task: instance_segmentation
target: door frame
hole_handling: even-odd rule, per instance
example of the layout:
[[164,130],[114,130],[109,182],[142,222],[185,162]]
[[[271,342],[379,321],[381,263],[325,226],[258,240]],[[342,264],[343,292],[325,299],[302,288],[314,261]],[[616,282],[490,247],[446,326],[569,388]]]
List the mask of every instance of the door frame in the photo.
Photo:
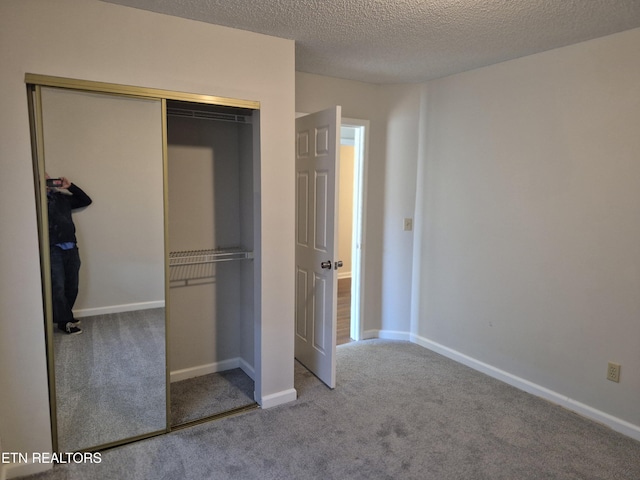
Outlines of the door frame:
[[353,216],[352,233],[352,270],[351,289],[352,293],[350,335],[352,339],[357,341],[363,339],[363,328],[362,315],[365,303],[364,286],[365,260],[366,205],[367,203],[368,139],[370,124],[369,120],[342,117],[341,127],[350,127],[355,129],[354,154]]

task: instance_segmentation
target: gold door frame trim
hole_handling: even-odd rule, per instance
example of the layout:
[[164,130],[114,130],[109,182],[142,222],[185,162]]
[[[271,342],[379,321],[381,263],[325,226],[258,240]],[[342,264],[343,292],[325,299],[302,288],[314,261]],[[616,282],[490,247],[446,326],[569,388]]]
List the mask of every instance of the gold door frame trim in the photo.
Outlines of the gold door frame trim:
[[168,218],[169,204],[169,198],[168,181],[169,177],[168,166],[168,137],[167,104],[166,99],[161,99],[162,147],[163,177],[164,239],[164,270],[165,276],[164,280],[165,312],[165,383],[166,397],[165,401],[166,411],[166,432],[171,432],[171,390],[169,354],[169,331],[171,314],[170,313],[170,296],[169,243],[169,222]]
[[49,233],[46,227],[48,223],[48,216],[45,184],[44,179],[44,142],[42,133],[43,125],[41,94],[41,87],[37,85],[28,85],[28,96],[29,116],[31,132],[32,154],[32,159],[34,167],[34,184],[36,195],[38,230],[39,236],[40,264],[42,279],[42,291],[43,309],[45,321],[45,340],[49,390],[49,409],[53,451],[58,451],[57,404],[55,382],[55,373],[53,351],[53,339],[52,286],[50,274],[50,259],[47,247],[49,243]]
[[106,93],[157,99],[176,100],[207,104],[244,108],[256,110],[260,110],[260,102],[251,100],[246,100],[208,95],[182,92],[160,89],[125,85],[68,78],[26,73],[25,78],[25,83],[36,85]]

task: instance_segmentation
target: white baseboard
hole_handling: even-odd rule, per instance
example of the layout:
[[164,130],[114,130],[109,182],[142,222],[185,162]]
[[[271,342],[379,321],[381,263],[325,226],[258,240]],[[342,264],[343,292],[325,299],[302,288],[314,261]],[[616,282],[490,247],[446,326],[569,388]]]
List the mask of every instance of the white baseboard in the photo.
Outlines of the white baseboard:
[[[410,341],[490,376],[526,392],[542,398],[559,405],[582,416],[607,426],[616,431],[634,439],[640,440],[640,426],[635,425],[553,391],[473,358],[426,338],[411,334]],[[379,338],[391,338],[382,336]]]
[[255,380],[255,373],[253,367],[240,357],[235,357],[235,358],[203,365],[177,370],[170,372],[170,383],[217,372],[240,368],[253,380]]
[[241,368],[247,376],[249,376],[255,383],[255,371],[253,367],[247,362],[244,359],[240,358],[240,363],[239,368]]
[[411,336],[408,332],[388,330],[382,330],[375,329],[363,331],[362,340],[373,339],[377,339],[377,338],[390,340],[411,341]]
[[[170,383],[174,382],[221,371],[229,370],[235,368],[240,368],[251,378],[255,381],[255,369],[239,356],[225,361],[208,364],[170,372]],[[293,389],[283,391],[268,395],[262,398],[255,398],[256,402],[263,408],[269,408],[293,401],[297,400],[297,391]]]
[[154,301],[117,305],[82,309],[73,310],[74,317],[79,318],[98,315],[117,313],[157,308],[163,308],[166,303],[162,300]]
[[361,340],[366,340],[370,339],[381,338],[380,336],[381,332],[380,330],[374,330],[366,330],[362,332],[362,335]]
[[407,332],[398,331],[384,330],[380,330],[378,333],[378,338],[392,340],[411,341],[411,335]]
[[257,398],[255,399],[260,405],[263,409],[270,408],[297,400],[297,391],[293,388],[288,390],[287,390],[264,396],[261,399]]
[[338,274],[338,279],[352,278],[352,275],[350,271],[346,272],[340,271]]

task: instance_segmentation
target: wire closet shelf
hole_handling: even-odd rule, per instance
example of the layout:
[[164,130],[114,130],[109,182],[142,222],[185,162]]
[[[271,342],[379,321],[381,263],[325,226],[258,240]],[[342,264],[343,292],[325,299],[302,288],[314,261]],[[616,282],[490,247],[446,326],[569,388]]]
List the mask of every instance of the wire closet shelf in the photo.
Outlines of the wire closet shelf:
[[201,250],[177,251],[169,253],[170,280],[171,286],[188,285],[192,282],[215,277],[215,263],[242,260],[249,260],[254,258],[253,252],[240,247],[232,247],[230,248],[220,248]]

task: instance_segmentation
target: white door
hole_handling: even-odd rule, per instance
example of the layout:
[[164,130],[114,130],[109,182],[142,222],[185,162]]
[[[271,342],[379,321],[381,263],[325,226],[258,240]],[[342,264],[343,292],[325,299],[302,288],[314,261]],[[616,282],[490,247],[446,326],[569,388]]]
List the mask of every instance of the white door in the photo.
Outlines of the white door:
[[332,108],[296,119],[296,303],[295,326],[295,358],[331,388],[335,388],[336,366],[335,358],[336,344],[337,269],[340,265],[336,257],[337,249],[337,164],[339,151],[341,106]]

